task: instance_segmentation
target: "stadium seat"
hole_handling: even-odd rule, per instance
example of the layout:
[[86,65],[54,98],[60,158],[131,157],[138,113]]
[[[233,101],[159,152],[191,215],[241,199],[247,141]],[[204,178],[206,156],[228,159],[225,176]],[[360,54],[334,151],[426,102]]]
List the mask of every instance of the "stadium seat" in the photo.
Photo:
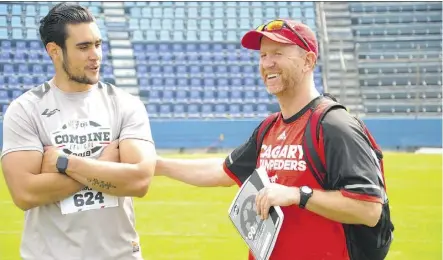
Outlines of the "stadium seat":
[[181,118],[186,117],[185,106],[184,104],[174,104],[173,107],[173,116],[176,118]]
[[4,114],[8,108],[9,106],[9,104],[3,104],[2,107],[2,114]]
[[6,90],[0,90],[0,102],[3,103],[9,103],[10,99],[8,93],[8,91]]
[[160,104],[160,106],[159,117],[166,118],[170,118],[174,115],[172,114],[171,105],[169,104]]
[[195,117],[200,117],[199,106],[197,104],[193,103],[190,104],[186,107],[187,111],[187,116],[192,118]]

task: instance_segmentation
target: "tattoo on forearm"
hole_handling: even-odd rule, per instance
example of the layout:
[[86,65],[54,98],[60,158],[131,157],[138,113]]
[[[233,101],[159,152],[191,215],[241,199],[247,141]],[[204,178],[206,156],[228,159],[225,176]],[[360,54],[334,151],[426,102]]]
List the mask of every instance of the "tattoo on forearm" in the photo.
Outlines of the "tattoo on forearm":
[[100,187],[100,188],[107,189],[116,188],[116,186],[109,182],[102,181],[95,178],[91,179],[88,179],[88,181],[92,187],[93,186]]

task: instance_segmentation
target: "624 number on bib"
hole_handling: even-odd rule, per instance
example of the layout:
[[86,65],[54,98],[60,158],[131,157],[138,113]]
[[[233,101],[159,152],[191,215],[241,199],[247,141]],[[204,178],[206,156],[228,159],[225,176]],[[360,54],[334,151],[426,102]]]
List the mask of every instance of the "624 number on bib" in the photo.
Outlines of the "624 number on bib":
[[102,193],[103,192],[97,192],[94,196],[94,193],[92,192],[87,192],[83,194],[80,193],[73,196],[74,204],[77,207],[81,207],[87,205],[87,206],[94,205],[97,201],[97,203],[102,204],[104,203],[104,197]]
[[98,210],[113,207],[117,207],[119,203],[117,197],[97,191],[89,189],[91,190],[82,190],[60,202],[61,211],[64,215],[83,211],[92,210]]

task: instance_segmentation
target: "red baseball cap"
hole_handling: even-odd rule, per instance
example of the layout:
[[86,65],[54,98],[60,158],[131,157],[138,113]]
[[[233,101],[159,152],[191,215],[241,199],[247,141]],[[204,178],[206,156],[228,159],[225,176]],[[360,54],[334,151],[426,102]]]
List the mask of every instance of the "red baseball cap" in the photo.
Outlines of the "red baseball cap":
[[[307,51],[312,51],[318,58],[318,43],[314,32],[306,25],[297,21],[291,20],[277,19],[279,20],[274,20],[264,25],[258,30],[252,30],[246,33],[243,37],[241,41],[242,46],[248,49],[256,50],[260,50],[261,38],[264,36],[268,38],[273,41],[281,43],[290,44],[294,44],[298,46]],[[282,25],[281,28],[274,30],[269,29],[259,30],[271,24],[276,21],[280,21],[279,25]],[[292,29],[286,28],[283,24],[290,27]],[[298,33],[298,35],[292,31],[293,30]]]

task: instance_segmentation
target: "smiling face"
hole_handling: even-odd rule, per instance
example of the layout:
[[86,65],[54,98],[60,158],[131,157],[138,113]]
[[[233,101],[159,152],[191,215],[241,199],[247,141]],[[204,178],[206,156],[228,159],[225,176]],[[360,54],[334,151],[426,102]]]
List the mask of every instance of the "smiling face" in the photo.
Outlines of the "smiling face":
[[56,47],[57,51],[54,51],[55,55],[53,57],[56,66],[62,70],[57,73],[63,73],[69,80],[79,84],[93,85],[99,81],[99,75],[100,65],[102,58],[101,36],[97,23],[93,22],[89,23],[70,24],[66,25],[67,37],[65,43],[65,48]]
[[270,94],[277,95],[281,94],[290,88],[296,88],[303,79],[305,75],[306,71],[307,52],[295,45],[284,44],[275,42],[265,37],[263,37],[261,41],[260,56],[260,71],[262,79],[266,86],[267,90]]

